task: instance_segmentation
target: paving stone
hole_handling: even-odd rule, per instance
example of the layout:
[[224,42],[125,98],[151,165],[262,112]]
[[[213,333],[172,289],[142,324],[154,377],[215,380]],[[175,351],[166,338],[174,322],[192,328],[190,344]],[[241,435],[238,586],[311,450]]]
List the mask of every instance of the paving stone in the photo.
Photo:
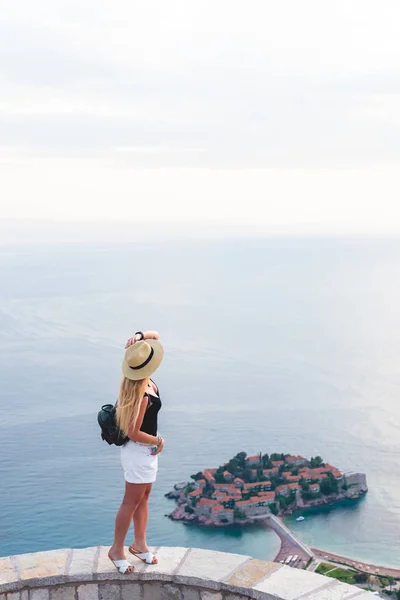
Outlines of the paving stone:
[[[361,589],[356,586],[352,586],[353,594],[349,595],[351,596],[346,596],[347,598],[351,598],[351,600],[362,600],[372,600],[377,599],[376,595],[370,592]],[[354,593],[357,588],[360,593]]]
[[185,583],[185,578],[189,578],[187,583],[190,583],[190,578],[196,578],[200,580],[208,580],[212,586],[212,582],[218,582],[226,579],[241,565],[249,559],[249,557],[242,555],[217,552],[208,550],[192,549],[187,555],[177,572],[177,580]]
[[71,550],[66,549],[19,555],[16,558],[17,565],[20,572],[22,581],[33,579],[39,579],[58,576],[64,578],[66,567],[66,560]]
[[76,549],[73,551],[71,563],[70,563],[67,574],[70,580],[74,581],[82,580],[84,575],[84,579],[88,580],[92,579],[92,575],[95,557],[98,549],[95,547],[90,548]]
[[222,600],[222,593],[220,592],[214,592],[206,590],[201,592],[201,600]]
[[140,583],[125,583],[127,584],[122,584],[121,588],[122,594],[122,600],[141,600],[142,596],[142,587]]
[[182,591],[180,586],[178,586],[171,584],[164,584],[162,587],[161,596],[162,600],[182,600]]
[[172,574],[178,566],[184,557],[188,550],[187,548],[175,547],[162,547],[157,549],[155,553],[159,562],[157,565],[151,567],[152,572],[154,571],[155,573]]
[[[133,556],[126,551],[127,560],[131,564],[135,566],[135,572],[128,574],[121,574],[112,563],[108,556],[109,547],[103,546],[100,549],[97,563],[94,567],[93,575],[95,579],[99,579],[101,580],[108,579],[126,580],[126,578],[134,578],[134,574],[143,570],[141,565],[144,565],[140,561],[134,561]],[[138,565],[135,563],[141,563]]]
[[254,584],[264,577],[270,574],[281,567],[276,563],[255,559],[251,560],[246,562],[242,565],[224,581],[233,586],[248,588],[253,587]]
[[225,595],[224,596],[224,600],[249,600],[249,597],[244,595],[236,594],[227,594]]
[[144,585],[144,600],[161,600],[162,594],[162,585],[159,583],[147,583],[147,581]]
[[78,594],[78,600],[98,600],[98,585],[96,584],[86,584],[78,586],[77,590]]
[[311,573],[301,570],[283,566],[265,579],[253,586],[253,589],[265,593],[289,600],[293,600],[297,597],[319,591],[319,589],[327,585],[327,578],[319,574]]
[[[18,574],[15,569],[12,562],[10,557],[0,558],[0,586],[3,585],[8,584],[12,582],[18,581]],[[0,591],[2,591],[1,587]]]
[[30,599],[33,600],[49,600],[49,590],[45,588],[38,588],[40,589],[35,589],[31,590],[30,595]]
[[[12,593],[7,593],[7,600],[20,600],[20,592],[14,592]],[[6,598],[5,594],[0,594],[0,600],[6,600]]]
[[99,600],[121,600],[121,590],[120,585],[115,583],[111,584],[106,583],[99,586]]
[[[148,565],[130,553],[129,554],[128,547],[126,550],[126,555],[129,561],[135,568],[135,573],[142,573],[146,575],[142,579],[148,579],[157,578],[157,573],[163,572],[162,570],[162,566],[158,567],[158,565]],[[149,551],[156,555],[158,558],[160,547],[153,547],[149,546]],[[158,570],[160,567],[161,571]]]
[[[318,592],[307,595],[307,600],[343,600],[346,598],[353,597],[357,593],[357,589],[363,594],[362,590],[351,585],[343,583],[334,580],[331,582],[327,582],[326,586],[322,588]],[[355,599],[359,600],[360,596],[357,595]]]
[[187,586],[183,586],[182,589],[184,600],[200,600],[200,594],[198,589]]
[[51,588],[50,591],[50,596],[51,600],[75,600],[75,588],[72,586],[62,586],[64,587],[59,587]]

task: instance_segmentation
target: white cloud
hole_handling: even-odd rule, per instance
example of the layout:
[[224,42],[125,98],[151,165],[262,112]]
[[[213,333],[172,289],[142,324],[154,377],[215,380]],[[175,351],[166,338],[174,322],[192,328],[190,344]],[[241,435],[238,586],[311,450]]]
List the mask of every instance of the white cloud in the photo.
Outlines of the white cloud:
[[400,68],[399,3],[395,0],[379,3],[375,0],[339,0],[329,3],[313,0],[277,2],[273,0],[188,2],[184,0],[133,1],[22,0],[3,4],[0,28],[0,217],[60,218],[147,219],[182,222],[211,219],[279,228],[315,227],[389,231],[400,226],[395,204],[400,185],[396,170],[400,162]]

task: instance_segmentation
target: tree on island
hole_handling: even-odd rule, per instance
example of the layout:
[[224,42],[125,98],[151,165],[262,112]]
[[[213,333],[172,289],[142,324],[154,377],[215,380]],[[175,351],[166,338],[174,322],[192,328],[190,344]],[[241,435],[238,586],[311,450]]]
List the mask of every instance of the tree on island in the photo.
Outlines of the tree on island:
[[334,477],[331,473],[329,473],[327,478],[323,479],[320,483],[320,490],[322,494],[327,495],[333,494],[338,492],[338,483]]
[[268,454],[264,454],[262,457],[262,464],[264,469],[267,469],[272,467],[272,463],[270,461],[269,456]]
[[286,455],[282,453],[272,453],[270,457],[271,462],[274,461],[278,461],[285,460]]
[[232,474],[232,475],[236,475],[239,469],[240,463],[236,456],[235,458],[231,459],[226,466],[226,470]]
[[325,465],[324,464],[323,459],[319,456],[315,456],[317,457],[312,457],[310,461],[311,467],[312,468],[318,468]]
[[238,508],[235,508],[234,511],[234,518],[238,520],[244,520],[246,519],[246,515]]
[[243,470],[245,467],[245,463],[247,456],[248,455],[244,452],[239,452],[235,457],[239,464],[239,467]]
[[273,515],[277,515],[279,511],[277,506],[276,503],[273,503],[269,505],[270,510]]
[[198,472],[198,473],[191,475],[191,478],[196,481],[204,478],[204,476],[202,472]]

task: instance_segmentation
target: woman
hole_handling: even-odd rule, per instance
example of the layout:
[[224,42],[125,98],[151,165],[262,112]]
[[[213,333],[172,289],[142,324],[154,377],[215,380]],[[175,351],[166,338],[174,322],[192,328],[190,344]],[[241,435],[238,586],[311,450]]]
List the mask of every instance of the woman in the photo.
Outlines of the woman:
[[158,388],[150,378],[159,366],[163,358],[163,350],[157,331],[136,332],[134,337],[128,340],[122,368],[123,372],[117,406],[117,422],[120,429],[129,439],[121,448],[121,458],[125,479],[125,495],[116,517],[114,542],[108,553],[109,557],[120,573],[127,574],[133,572],[134,568],[126,559],[124,548],[126,536],[133,518],[134,530],[134,540],[128,551],[147,564],[157,564],[157,558],[150,552],[146,542],[146,529],[148,514],[148,500],[153,483],[156,479],[158,464],[158,454],[163,450],[164,440],[158,435],[157,418],[161,405]]

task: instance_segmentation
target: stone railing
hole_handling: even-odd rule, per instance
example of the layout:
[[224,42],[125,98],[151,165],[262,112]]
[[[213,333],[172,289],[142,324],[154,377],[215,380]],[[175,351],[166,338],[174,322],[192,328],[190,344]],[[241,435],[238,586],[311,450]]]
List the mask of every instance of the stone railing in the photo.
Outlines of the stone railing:
[[159,560],[159,565],[148,566],[131,557],[136,571],[128,575],[120,575],[107,557],[108,547],[95,547],[75,550],[58,550],[0,558],[0,600],[244,600],[248,598],[263,600],[372,600],[373,595],[360,589],[314,573],[295,569],[275,563],[254,559],[243,555],[222,553],[214,551],[173,547],[154,548]]

